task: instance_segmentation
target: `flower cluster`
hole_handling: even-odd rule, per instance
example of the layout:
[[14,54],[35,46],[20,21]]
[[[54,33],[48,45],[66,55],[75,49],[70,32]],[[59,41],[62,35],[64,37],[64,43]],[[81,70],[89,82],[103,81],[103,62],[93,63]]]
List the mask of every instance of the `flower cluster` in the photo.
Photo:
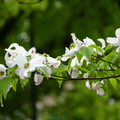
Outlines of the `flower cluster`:
[[[35,47],[32,47],[30,50],[26,51],[24,47],[20,46],[16,43],[11,44],[7,49],[5,49],[6,52],[5,57],[6,67],[2,64],[0,64],[0,89],[2,92],[2,94],[5,98],[9,88],[12,86],[14,90],[17,82],[13,82],[18,80],[22,81],[21,84],[24,84],[24,80],[27,78],[28,79],[34,79],[35,85],[39,85],[43,80],[44,76],[48,79],[52,79],[57,80],[60,85],[62,83],[58,81],[73,80],[86,80],[85,86],[89,89],[96,90],[97,94],[101,95],[105,94],[105,92],[104,85],[108,83],[109,82],[106,82],[107,78],[111,84],[112,84],[115,89],[116,87],[116,80],[120,78],[120,66],[119,62],[120,42],[120,28],[115,31],[116,37],[108,37],[106,41],[105,40],[101,38],[97,39],[97,44],[91,39],[87,37],[85,39],[81,40],[80,40],[76,37],[74,33],[71,34],[73,41],[69,48],[65,47],[65,52],[62,56],[58,56],[57,58],[50,57],[48,54],[44,53],[43,54],[37,53]],[[0,96],[0,102],[2,101]],[[106,46],[106,42],[108,43]]]
[[23,47],[18,45],[17,43],[14,43],[10,45],[8,49],[4,49],[6,50],[5,59],[6,63],[8,67],[13,67],[17,65],[17,69],[14,71],[20,78],[21,79],[25,79],[27,77],[31,77],[31,76],[34,71],[34,80],[36,85],[38,85],[42,82],[43,78],[43,72],[38,69],[41,68],[41,67],[46,69],[47,73],[47,75],[45,75],[49,78],[51,77],[51,73],[52,73],[50,68],[48,67],[52,67],[50,66],[57,68],[60,64],[60,60],[58,60],[49,56],[50,55],[45,54],[41,55],[41,54],[36,53],[36,49],[34,47],[32,48],[28,51],[26,51]]

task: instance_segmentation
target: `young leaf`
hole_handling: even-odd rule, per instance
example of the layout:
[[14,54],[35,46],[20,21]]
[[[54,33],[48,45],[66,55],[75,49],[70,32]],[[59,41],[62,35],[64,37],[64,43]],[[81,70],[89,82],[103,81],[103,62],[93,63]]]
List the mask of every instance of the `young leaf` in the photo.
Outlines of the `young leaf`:
[[61,88],[61,86],[63,82],[64,81],[58,80],[57,81],[59,85],[59,88]]
[[16,91],[16,85],[18,81],[18,78],[13,78],[12,85],[13,90]]
[[96,45],[93,44],[88,47],[95,48],[96,48],[97,51],[103,52],[102,48],[101,48]]
[[110,80],[109,78],[110,82],[115,89],[116,89],[117,85],[117,80],[114,78],[110,78]]
[[70,58],[68,64],[68,72],[71,68],[71,63],[73,58]]
[[78,52],[76,52],[76,55],[79,62],[83,56],[83,55]]
[[91,53],[92,55],[93,51],[91,48],[83,46],[83,47],[80,48],[79,53],[83,55],[84,56],[86,56],[89,60],[91,57]]
[[29,80],[29,78],[23,78],[25,79],[20,79],[21,87],[24,88],[28,82]]
[[84,72],[88,73],[88,70],[86,68],[78,66],[79,65],[76,65],[74,66]]
[[95,63],[91,63],[90,62],[89,67],[92,71],[95,71],[96,69],[97,68]]
[[0,89],[0,103],[3,108],[3,104],[2,95],[2,91]]
[[2,96],[6,99],[7,94],[11,86],[11,82],[9,78],[10,77],[6,77],[0,80],[0,101],[1,105],[3,105],[2,100]]
[[47,68],[45,67],[37,67],[38,68],[35,70],[40,71],[46,76],[47,79],[49,75],[48,74]]
[[9,78],[7,77],[6,77],[0,80],[0,90],[1,90],[4,97],[5,99],[7,95],[7,93],[11,85],[11,82]]

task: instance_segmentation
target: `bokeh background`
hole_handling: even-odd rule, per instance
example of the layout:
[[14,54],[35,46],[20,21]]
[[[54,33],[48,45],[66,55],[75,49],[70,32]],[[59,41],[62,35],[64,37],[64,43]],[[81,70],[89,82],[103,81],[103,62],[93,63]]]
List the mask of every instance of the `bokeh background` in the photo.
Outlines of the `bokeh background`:
[[[13,0],[6,1],[0,0],[0,63],[5,64],[4,58],[5,50],[3,50],[13,43],[17,43],[22,46],[27,50],[34,46],[39,53],[47,53],[54,57],[64,54],[65,47],[69,47],[69,45],[72,41],[70,34],[74,32],[79,39],[81,40],[86,37],[90,37],[95,41],[99,38],[105,39],[109,36],[111,37],[115,36],[115,30],[120,27],[120,0],[44,0],[37,4],[32,5],[24,4],[19,4],[17,1]],[[106,95],[102,96],[97,95],[95,91],[89,90],[85,87],[85,81],[71,81],[63,82],[61,89],[57,82],[52,80],[44,80],[39,86],[35,86],[33,81],[31,80],[24,89],[20,85],[20,83],[17,84],[17,90],[16,92],[11,89],[7,96],[7,100],[4,100],[4,107],[0,107],[0,120],[120,120],[120,85],[118,81],[117,91],[110,84],[108,88]],[[20,0],[23,2],[37,2],[34,0]]]

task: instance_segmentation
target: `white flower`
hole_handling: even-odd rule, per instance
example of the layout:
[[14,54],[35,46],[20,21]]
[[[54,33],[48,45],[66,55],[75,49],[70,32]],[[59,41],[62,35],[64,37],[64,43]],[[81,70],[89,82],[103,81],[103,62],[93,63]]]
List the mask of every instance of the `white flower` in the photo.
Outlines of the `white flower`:
[[4,49],[12,56],[15,56],[19,54],[25,54],[27,52],[23,47],[18,45],[17,43],[14,43],[10,45],[8,49]]
[[70,74],[72,78],[77,78],[81,73],[81,71],[77,68],[73,67],[75,68],[72,68],[71,72],[68,73]]
[[5,55],[5,60],[8,67],[12,67],[16,65],[15,64],[14,60],[16,57],[16,56],[20,54],[25,55],[27,52],[24,48],[20,46],[16,43],[14,43],[10,45],[8,49],[4,49],[7,51]]
[[86,46],[87,47],[93,44],[95,44],[95,42],[91,39],[87,37],[84,39],[83,38],[84,46]]
[[92,87],[91,87],[88,79],[86,82],[86,86],[89,90],[90,89],[96,90],[97,94],[102,95],[106,94],[104,93],[106,92],[102,89],[104,88],[100,88],[103,86],[101,85],[105,83],[102,81],[92,82]]
[[40,74],[36,72],[34,75],[34,77],[35,85],[39,85],[43,80],[43,76]]
[[65,53],[61,59],[62,61],[66,61],[70,58],[73,57],[75,51],[73,50],[75,49],[71,49],[69,50],[66,46],[65,50],[66,48]]
[[0,79],[4,79],[2,78],[6,77],[6,70],[7,68],[2,64],[0,64]]
[[46,59],[44,58],[46,57],[42,56],[36,54],[34,57],[35,58],[32,58],[29,62],[26,57],[22,55],[18,55],[15,60],[15,62],[18,66],[18,70],[17,68],[16,73],[21,77],[19,78],[24,79],[24,77],[30,77],[30,72],[34,72],[36,67],[45,66],[43,63],[44,63]]
[[83,76],[84,78],[88,78],[89,74],[90,73],[84,73]]
[[61,61],[54,58],[48,56],[46,59],[47,59],[48,65],[55,68],[59,67],[59,66],[61,63]]
[[102,47],[100,48],[105,48],[106,47],[105,40],[101,38],[98,38],[100,39],[96,39],[102,44]]
[[51,69],[44,64],[46,60],[47,59],[43,56],[41,56],[37,54],[35,54],[33,58],[28,61],[26,57],[21,55],[18,55],[15,60],[15,61],[18,66],[17,70],[15,71],[17,75],[19,75],[20,78],[23,79],[26,77],[30,77],[32,72],[35,72],[34,77],[35,85],[38,85],[42,82],[43,78],[42,71],[36,71],[36,68],[43,67],[45,67],[47,71],[48,74],[46,75],[49,79],[51,76]]
[[85,84],[88,89],[91,89],[91,87],[88,79]]
[[81,72],[77,67],[76,69],[75,65],[81,66],[82,64],[78,61],[77,57],[74,57],[71,62],[70,66],[72,67],[69,73],[70,74],[72,78],[77,78],[81,73]]
[[115,33],[116,37],[108,37],[107,39],[107,43],[108,43],[113,46],[120,46],[120,28],[118,29],[116,29]]
[[75,35],[75,33],[71,33],[72,38],[74,43],[76,44],[75,49],[75,51],[78,51],[82,45],[84,43],[80,41]]
[[14,43],[10,45],[8,49],[4,49],[7,51],[5,55],[5,60],[8,67],[12,67],[16,65],[16,64],[15,60],[17,56],[21,55],[26,57],[27,56],[35,57],[34,56],[36,52],[36,49],[34,47],[32,48],[28,51],[26,51],[23,47],[18,45],[17,43]]
[[65,52],[65,53],[61,59],[63,61],[65,61],[74,56],[74,53],[79,50],[82,46],[83,42],[82,42],[77,38],[76,37],[74,33],[71,33],[72,39],[73,39],[73,43],[70,45],[70,49],[66,48],[64,49],[66,49]]
[[74,67],[76,65],[81,66],[82,64],[78,61],[77,57],[74,57],[71,62],[71,67]]

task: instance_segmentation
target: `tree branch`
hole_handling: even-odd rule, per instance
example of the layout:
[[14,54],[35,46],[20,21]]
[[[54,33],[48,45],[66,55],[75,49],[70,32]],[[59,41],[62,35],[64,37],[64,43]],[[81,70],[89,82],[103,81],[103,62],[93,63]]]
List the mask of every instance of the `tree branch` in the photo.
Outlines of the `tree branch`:
[[115,78],[120,77],[120,75],[113,76],[103,77],[95,77],[81,78],[67,78],[63,77],[63,79],[61,76],[57,76],[55,77],[60,77],[58,78],[54,78],[55,76],[54,74],[54,77],[50,79],[57,80],[65,81],[76,80],[95,80],[104,79]]
[[[106,62],[110,65],[110,64],[116,66],[118,68],[120,68],[120,67],[113,63],[109,61],[107,61],[101,58],[98,59],[96,56],[92,55],[94,58],[95,56],[95,59],[93,58],[95,60],[99,60],[97,61],[102,60],[104,62]],[[111,67],[112,66],[110,66],[110,67]]]

